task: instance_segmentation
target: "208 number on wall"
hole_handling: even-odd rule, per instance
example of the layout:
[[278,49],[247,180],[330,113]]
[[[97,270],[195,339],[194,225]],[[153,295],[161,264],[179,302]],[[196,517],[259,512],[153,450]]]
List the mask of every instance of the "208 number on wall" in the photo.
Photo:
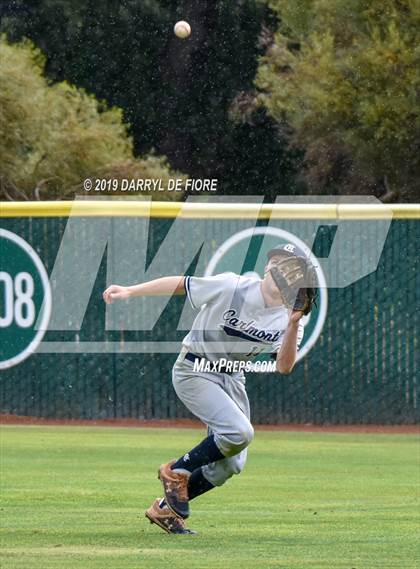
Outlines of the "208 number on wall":
[[4,287],[3,300],[3,315],[0,314],[0,327],[7,327],[14,322],[21,328],[28,328],[34,323],[35,317],[35,307],[33,299],[34,287],[34,280],[30,274],[26,272],[21,272],[16,275],[14,279],[7,273],[1,270],[0,275],[0,287],[2,283]]
[[20,236],[0,227],[0,370],[9,368],[22,362],[36,351],[47,329],[51,310],[51,294],[48,276],[44,266],[36,251]]

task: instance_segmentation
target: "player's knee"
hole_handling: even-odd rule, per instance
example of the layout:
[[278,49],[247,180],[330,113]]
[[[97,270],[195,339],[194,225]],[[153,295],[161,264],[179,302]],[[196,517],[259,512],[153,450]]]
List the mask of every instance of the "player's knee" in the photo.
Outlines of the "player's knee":
[[226,438],[226,446],[227,450],[226,457],[234,456],[239,453],[243,450],[252,442],[254,435],[254,430],[251,424],[249,422],[248,425],[243,426],[238,432]]
[[247,429],[242,432],[243,443],[245,444],[244,448],[246,448],[252,441],[254,437],[254,430],[251,424],[247,425]]
[[244,426],[238,434],[238,439],[237,437],[238,442],[237,446],[241,448],[240,449],[239,452],[245,449],[252,441],[254,437],[254,430],[251,424],[249,423],[245,426]]
[[244,467],[243,463],[237,461],[233,461],[226,465],[223,472],[219,474],[218,486],[223,484],[235,475],[239,475],[242,471]]
[[206,478],[215,486],[221,486],[227,481],[235,475],[239,475],[244,469],[247,457],[246,453],[241,453],[226,460],[219,461],[203,467],[203,471]]
[[230,466],[229,478],[233,476],[234,475],[239,475],[242,471],[244,469],[245,463],[244,461],[233,461],[231,465]]

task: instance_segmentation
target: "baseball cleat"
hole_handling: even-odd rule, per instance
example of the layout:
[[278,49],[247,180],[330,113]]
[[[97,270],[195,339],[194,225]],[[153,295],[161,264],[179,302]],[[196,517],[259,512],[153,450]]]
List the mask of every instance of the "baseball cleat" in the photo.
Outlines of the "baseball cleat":
[[177,534],[196,534],[196,532],[187,528],[184,521],[180,516],[176,516],[168,507],[160,508],[159,504],[161,499],[157,498],[150,507],[145,512],[145,516],[149,519],[152,524],[154,523],[168,533]]
[[161,466],[158,472],[158,477],[162,482],[165,495],[165,501],[171,511],[175,514],[185,519],[189,516],[188,489],[188,480],[189,476],[186,474],[175,472],[171,470],[171,465],[175,462],[174,460]]

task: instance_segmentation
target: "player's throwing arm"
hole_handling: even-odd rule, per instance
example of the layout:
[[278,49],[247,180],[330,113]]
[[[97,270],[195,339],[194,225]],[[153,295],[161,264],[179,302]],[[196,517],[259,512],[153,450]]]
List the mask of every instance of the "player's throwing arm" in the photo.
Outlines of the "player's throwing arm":
[[106,304],[111,304],[116,300],[123,300],[138,296],[164,295],[185,294],[185,277],[177,276],[169,276],[156,279],[148,282],[130,286],[110,285],[103,293],[103,298]]

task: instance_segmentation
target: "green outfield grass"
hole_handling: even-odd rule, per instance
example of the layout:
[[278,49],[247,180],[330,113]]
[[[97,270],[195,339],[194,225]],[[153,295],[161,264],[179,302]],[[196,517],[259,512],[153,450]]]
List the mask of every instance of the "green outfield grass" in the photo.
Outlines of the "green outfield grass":
[[145,519],[143,511],[162,490],[156,477],[157,465],[182,453],[199,441],[204,432],[196,430],[138,429],[91,427],[3,426],[2,434],[1,568],[6,569],[111,569],[165,568],[248,569],[271,568],[304,569],[414,569],[419,567],[418,528],[419,441],[415,435],[367,435],[258,432],[250,449],[247,467],[241,475],[193,502],[190,526],[200,533],[195,536],[168,535]]

